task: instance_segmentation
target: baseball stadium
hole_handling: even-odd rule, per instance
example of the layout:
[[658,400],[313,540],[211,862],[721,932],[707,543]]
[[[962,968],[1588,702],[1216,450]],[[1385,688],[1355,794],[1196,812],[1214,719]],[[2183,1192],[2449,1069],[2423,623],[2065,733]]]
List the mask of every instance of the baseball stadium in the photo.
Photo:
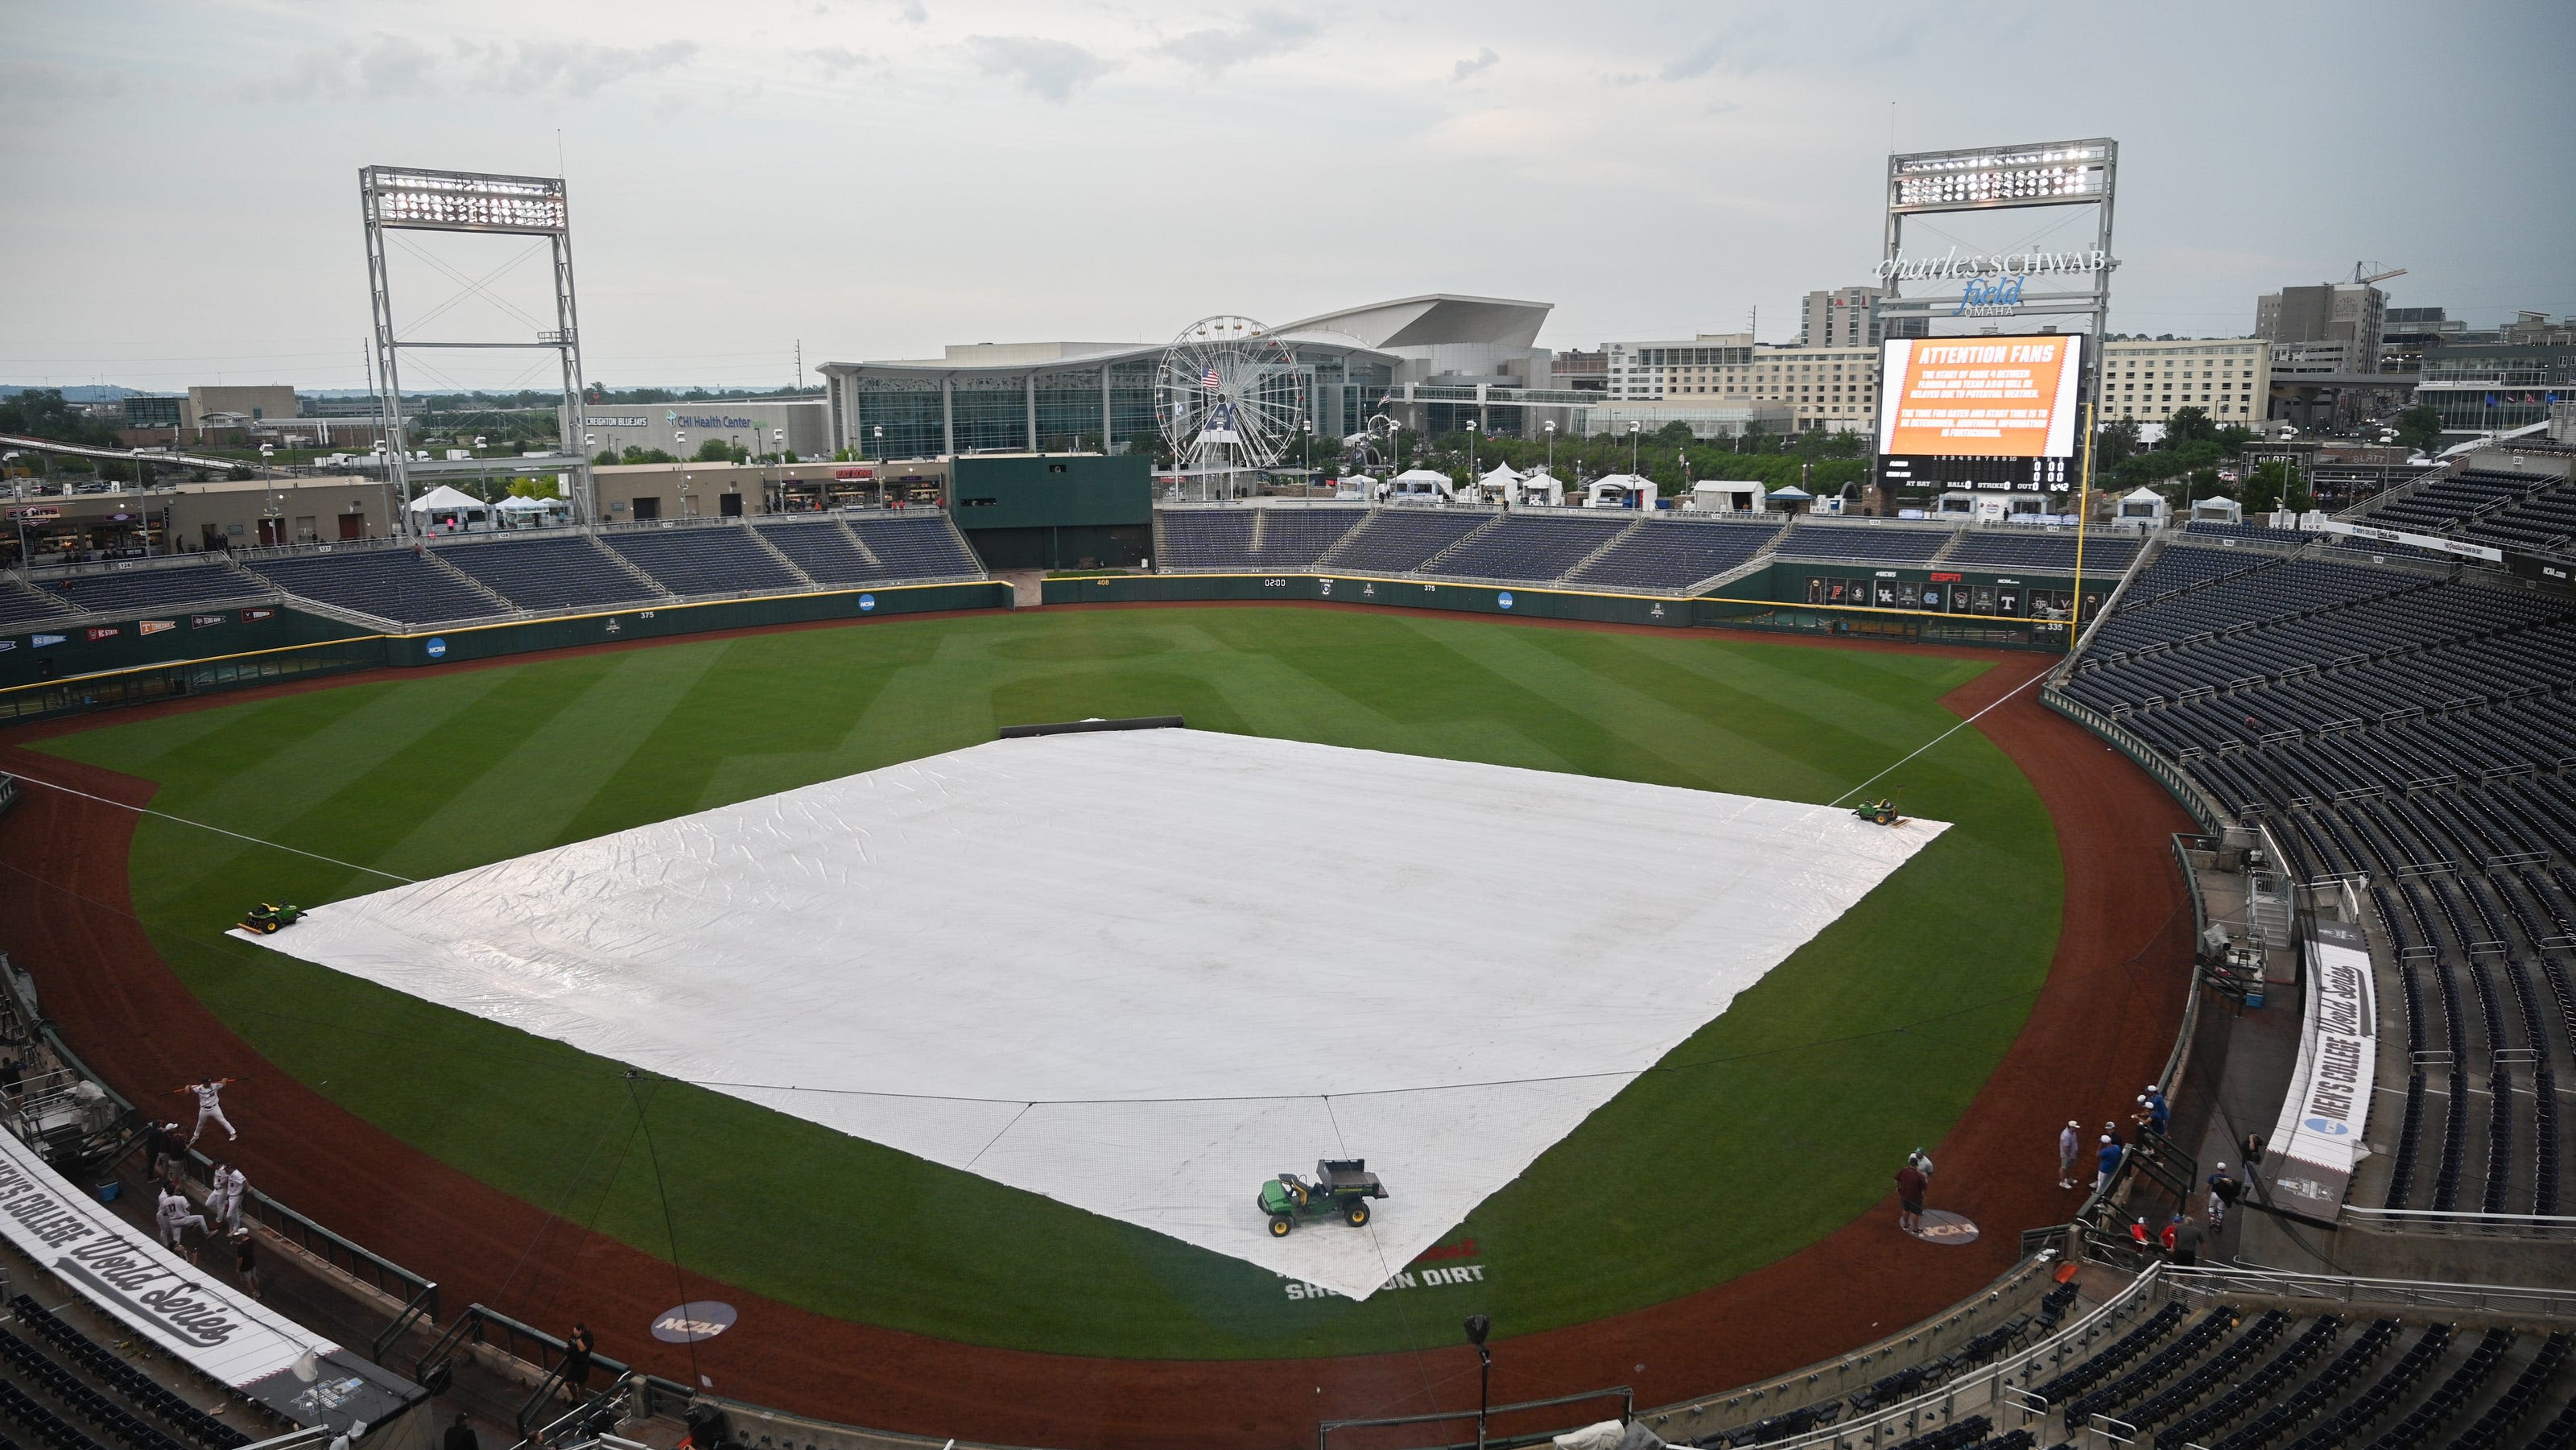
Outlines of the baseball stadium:
[[[1966,508],[1913,518],[1655,507],[1266,489],[1242,451],[1298,359],[1208,362],[1175,344],[1201,413],[1166,411],[1175,457],[1023,450],[942,458],[934,500],[181,553],[0,576],[0,1033],[7,1043],[0,1447],[427,1444],[457,1410],[531,1445],[635,1447],[1590,1447],[2563,1446],[2576,1441],[2576,1255],[2560,1074],[2576,1071],[2576,443],[2494,440],[2338,514],[2252,521],[2093,509],[2081,440],[2031,445],[2074,470],[2071,516]],[[1051,571],[1000,566],[1038,530],[1135,562]],[[1348,345],[1404,366],[1397,326]],[[1954,487],[2015,491],[1984,457]]]

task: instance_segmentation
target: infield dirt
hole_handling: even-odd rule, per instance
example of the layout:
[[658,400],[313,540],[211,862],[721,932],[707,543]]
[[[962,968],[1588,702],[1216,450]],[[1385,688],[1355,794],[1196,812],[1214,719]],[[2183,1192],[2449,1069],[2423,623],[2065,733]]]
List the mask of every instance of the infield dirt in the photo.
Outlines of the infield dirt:
[[[33,786],[0,824],[0,946],[37,975],[47,1010],[74,1046],[121,1092],[148,1101],[210,1069],[237,1077],[264,1130],[237,1150],[253,1180],[278,1199],[441,1284],[445,1305],[479,1302],[538,1326],[615,1325],[601,1349],[676,1380],[703,1374],[720,1394],[823,1418],[944,1438],[1065,1447],[1309,1446],[1318,1420],[1474,1409],[1477,1361],[1465,1345],[1340,1359],[1197,1361],[1085,1358],[970,1346],[820,1316],[693,1275],[482,1184],[359,1119],[258,1057],[177,981],[133,916],[126,867],[136,817],[131,810]],[[2065,1220],[2079,1199],[2056,1188],[2056,1127],[2117,1117],[2166,1061],[2188,982],[2190,911],[2166,841],[2192,821],[2150,777],[2026,690],[2053,657],[1942,650],[1996,664],[1942,702],[1977,725],[2032,781],[2055,822],[2065,870],[2064,919],[2048,978],[2021,1033],[1936,1156],[1935,1204],[1978,1221],[1985,1235],[1969,1248],[1927,1246],[1895,1228],[1893,1199],[1805,1249],[1717,1287],[1632,1313],[1496,1342],[1495,1402],[1628,1383],[1642,1406],[1669,1402],[1827,1359],[1942,1309],[1980,1288],[2012,1263],[2017,1229]],[[102,723],[82,716],[0,733],[0,769],[138,807],[151,799],[152,783],[19,748],[33,740]],[[646,1340],[639,1328],[681,1298],[721,1298],[741,1310],[740,1327],[691,1351]],[[148,707],[156,712],[218,706],[245,696]],[[1529,621],[1507,627],[1637,629]]]

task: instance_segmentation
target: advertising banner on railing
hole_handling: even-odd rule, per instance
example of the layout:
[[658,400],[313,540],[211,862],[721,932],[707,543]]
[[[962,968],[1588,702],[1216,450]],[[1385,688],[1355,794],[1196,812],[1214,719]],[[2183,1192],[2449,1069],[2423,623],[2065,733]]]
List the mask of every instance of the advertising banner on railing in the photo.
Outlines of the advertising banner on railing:
[[2493,562],[2501,561],[2505,556],[2500,549],[2451,537],[2428,535],[2328,519],[2317,523],[2314,527],[2325,532]]
[[2263,1169],[2274,1205],[2330,1223],[2342,1206],[2366,1127],[2375,1077],[2376,1005],[2366,940],[2359,925],[2321,921],[2312,927],[2306,950],[2305,1020],[2300,1051],[2280,1116],[2269,1139]]
[[[380,1423],[403,1405],[415,1388],[270,1309],[118,1217],[98,1200],[70,1184],[13,1134],[0,1130],[0,1233],[104,1314],[182,1362],[305,1426],[347,1429],[355,1422]],[[204,1251],[207,1260],[230,1259],[231,1251],[219,1244]],[[190,1239],[199,1232],[191,1225],[181,1230]]]

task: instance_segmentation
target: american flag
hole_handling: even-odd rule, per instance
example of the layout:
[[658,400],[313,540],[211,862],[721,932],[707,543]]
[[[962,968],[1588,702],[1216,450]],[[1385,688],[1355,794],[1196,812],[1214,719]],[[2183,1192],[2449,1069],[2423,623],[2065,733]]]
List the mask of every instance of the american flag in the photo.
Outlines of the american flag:
[[1203,385],[1205,390],[1212,393],[1221,391],[1221,380],[1218,368],[1212,362],[1208,367],[1203,378]]

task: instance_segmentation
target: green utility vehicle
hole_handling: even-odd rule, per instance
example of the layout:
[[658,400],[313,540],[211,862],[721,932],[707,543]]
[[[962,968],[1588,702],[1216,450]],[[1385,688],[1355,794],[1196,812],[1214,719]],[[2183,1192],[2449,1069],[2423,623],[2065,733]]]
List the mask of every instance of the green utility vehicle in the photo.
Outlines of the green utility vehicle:
[[1257,1197],[1258,1208],[1267,1216],[1270,1235],[1281,1238],[1292,1232],[1300,1219],[1336,1214],[1353,1227],[1365,1226],[1371,1215],[1369,1201],[1389,1196],[1376,1175],[1365,1170],[1365,1159],[1319,1161],[1312,1185],[1292,1173],[1283,1173],[1263,1184]]
[[290,904],[260,903],[246,912],[240,925],[243,930],[258,934],[273,934],[282,927],[294,924],[301,916],[301,908]]

